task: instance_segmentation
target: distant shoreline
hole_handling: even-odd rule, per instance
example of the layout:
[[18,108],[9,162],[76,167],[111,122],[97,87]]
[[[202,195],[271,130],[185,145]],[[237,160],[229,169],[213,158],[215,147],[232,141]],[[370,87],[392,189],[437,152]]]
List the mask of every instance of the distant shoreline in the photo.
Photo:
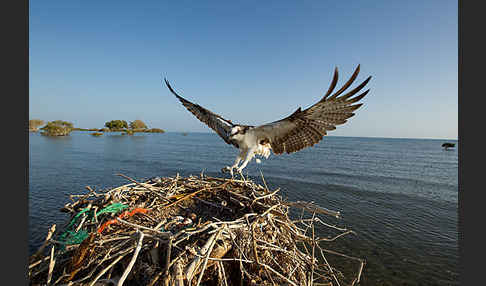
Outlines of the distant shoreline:
[[[157,133],[162,134],[167,132],[162,129],[157,128],[137,129],[116,129],[110,130],[105,128],[103,129],[97,129],[93,128],[89,129],[81,128],[73,128],[66,134],[51,134],[40,132],[41,135],[58,137],[56,136],[69,136],[69,133],[77,131],[86,132],[90,132],[90,134],[98,136],[102,135],[105,133],[121,132],[125,135],[132,135],[136,133]],[[37,129],[29,128],[28,132],[31,133],[37,133],[41,131],[38,127]]]
[[[431,140],[454,141],[459,142],[458,138],[455,139],[451,138],[424,138],[402,137],[392,137],[370,136],[356,136],[334,135],[327,135],[324,137],[331,137],[354,138],[361,138],[380,139],[403,140]],[[103,128],[73,128],[72,131],[100,132],[123,132],[126,130],[110,130],[108,131]],[[159,133],[180,133],[189,134],[193,133],[198,134],[217,134],[210,131],[209,132],[199,131],[168,131],[162,130],[164,131]],[[29,129],[29,132],[38,132],[40,129],[35,130]],[[150,132],[136,131],[134,132],[151,133],[156,133],[154,132]],[[156,128],[150,128],[153,129],[158,129]]]

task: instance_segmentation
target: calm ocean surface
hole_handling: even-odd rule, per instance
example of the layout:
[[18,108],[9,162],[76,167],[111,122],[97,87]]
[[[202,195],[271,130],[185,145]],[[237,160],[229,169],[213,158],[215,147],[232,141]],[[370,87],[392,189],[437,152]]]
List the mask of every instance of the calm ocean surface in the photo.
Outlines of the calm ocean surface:
[[[361,285],[459,285],[458,258],[458,151],[444,151],[440,146],[446,140],[339,137],[324,137],[318,145],[289,155],[272,156],[258,164],[253,160],[245,170],[255,182],[261,183],[261,170],[270,188],[282,187],[280,194],[291,200],[313,201],[323,207],[341,212],[342,219],[325,218],[327,222],[354,230],[358,235],[348,235],[329,245],[328,249],[334,249],[349,255],[366,259]],[[130,183],[125,179],[114,174],[119,173],[141,180],[157,176],[198,175],[203,171],[206,175],[221,176],[219,169],[234,162],[237,150],[212,133],[190,133],[185,137],[181,133],[147,134],[124,136],[115,133],[95,137],[86,132],[74,131],[69,137],[53,138],[33,133],[29,134],[29,252],[33,253],[41,244],[50,226],[54,223],[61,225],[69,218],[58,210],[69,201],[68,195],[86,193],[85,185],[97,189],[104,189]],[[343,272],[353,274],[358,270],[359,264],[343,264]],[[447,140],[454,143],[459,148],[457,140]]]

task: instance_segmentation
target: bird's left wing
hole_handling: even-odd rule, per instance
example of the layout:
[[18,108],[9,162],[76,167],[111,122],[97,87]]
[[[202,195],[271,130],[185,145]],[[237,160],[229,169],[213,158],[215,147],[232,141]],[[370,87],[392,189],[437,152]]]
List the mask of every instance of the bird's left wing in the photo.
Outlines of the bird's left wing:
[[229,136],[231,129],[233,125],[231,121],[227,120],[211,111],[189,101],[177,94],[170,85],[168,81],[164,79],[165,82],[170,91],[174,94],[187,109],[201,121],[216,132],[227,144],[231,144],[238,147],[235,143],[229,140]]
[[320,141],[327,133],[327,131],[336,129],[336,125],[344,124],[350,117],[354,115],[353,111],[359,108],[362,104],[352,104],[357,102],[365,96],[369,91],[369,89],[362,93],[354,97],[368,82],[371,78],[371,76],[355,88],[345,94],[340,96],[353,82],[356,78],[360,69],[359,64],[355,71],[351,77],[343,86],[343,87],[331,95],[337,83],[338,77],[338,71],[336,67],[332,82],[325,96],[319,101],[305,110],[298,109],[291,115],[281,120],[255,127],[253,130],[260,142],[264,142],[270,144],[274,153],[276,154],[296,152],[304,148],[312,146]]

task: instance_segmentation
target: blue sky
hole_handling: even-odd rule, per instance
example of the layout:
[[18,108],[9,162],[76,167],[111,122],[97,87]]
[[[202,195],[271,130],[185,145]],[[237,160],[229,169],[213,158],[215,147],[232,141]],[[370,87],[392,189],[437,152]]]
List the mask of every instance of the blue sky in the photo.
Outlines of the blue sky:
[[370,75],[374,78],[369,82],[370,93],[362,100],[364,104],[348,122],[328,134],[339,136],[414,138],[439,138],[456,139],[458,132],[458,44],[457,1],[442,0],[436,1],[107,1],[30,1],[29,28],[29,117],[49,121],[59,119],[73,122],[77,128],[102,128],[105,122],[114,119],[130,121],[141,119],[150,127],[162,128],[168,131],[211,132],[209,128],[192,116],[160,82],[165,76],[180,95],[238,123],[256,125],[282,119],[299,107],[306,108],[320,99],[328,87],[335,67],[340,71],[340,86],[351,74],[357,65],[362,64],[356,85]]

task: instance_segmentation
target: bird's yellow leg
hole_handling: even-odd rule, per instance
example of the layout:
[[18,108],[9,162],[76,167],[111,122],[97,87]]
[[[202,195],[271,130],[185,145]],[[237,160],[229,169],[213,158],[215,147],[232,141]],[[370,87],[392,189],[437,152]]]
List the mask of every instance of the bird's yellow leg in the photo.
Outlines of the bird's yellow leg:
[[237,156],[233,165],[231,166],[227,166],[222,169],[222,171],[223,173],[227,171],[229,171],[233,179],[234,176],[233,169],[237,169],[238,165],[245,155],[246,155],[247,151],[246,149],[242,149],[244,150],[240,150],[240,152],[238,156]]

